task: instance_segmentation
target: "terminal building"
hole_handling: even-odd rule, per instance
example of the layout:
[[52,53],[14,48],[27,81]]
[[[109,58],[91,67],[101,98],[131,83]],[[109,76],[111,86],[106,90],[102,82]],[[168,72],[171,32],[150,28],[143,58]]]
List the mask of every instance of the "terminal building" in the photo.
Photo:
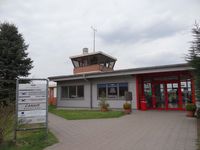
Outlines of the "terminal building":
[[109,104],[111,108],[122,108],[125,101],[125,92],[127,91],[132,93],[132,109],[141,109],[141,104],[145,101],[147,109],[160,110],[185,110],[185,106],[187,102],[195,103],[195,92],[194,81],[192,73],[192,68],[187,64],[179,64],[156,66],[137,68],[131,68],[120,70],[114,70],[115,63],[117,59],[101,51],[89,53],[87,48],[84,48],[82,54],[70,57],[71,60],[74,67],[73,71],[73,75],[55,76],[49,77],[50,82],[51,81],[57,82],[57,99],[56,104],[58,107],[77,108],[97,108],[100,99],[105,98]]

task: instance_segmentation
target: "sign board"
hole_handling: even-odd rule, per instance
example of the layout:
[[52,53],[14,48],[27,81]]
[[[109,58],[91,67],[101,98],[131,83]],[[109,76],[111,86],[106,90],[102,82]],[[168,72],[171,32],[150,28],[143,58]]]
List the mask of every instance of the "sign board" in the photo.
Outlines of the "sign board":
[[[26,83],[18,83],[17,86],[17,124],[29,124],[42,123],[46,123],[47,119],[46,120],[47,114],[47,91],[48,93],[47,85],[48,81],[46,79],[30,79],[28,81],[30,82]],[[46,82],[47,83],[42,82],[44,83],[38,82],[38,81],[42,81],[41,80],[45,80]],[[36,80],[37,82],[36,83],[32,82],[35,81]]]
[[[14,140],[16,140],[17,136],[17,131],[22,131],[40,129],[46,129],[46,135],[48,135],[48,84],[48,80],[46,79],[25,79],[19,78],[21,79],[17,79],[16,86],[16,120],[14,136]],[[37,125],[32,125],[30,124],[39,124]],[[23,125],[24,126],[19,126],[19,125]]]
[[41,123],[46,122],[46,116],[38,116],[36,117],[18,117],[18,124],[28,124]]
[[18,123],[20,124],[24,124],[29,123],[27,124],[36,123],[45,123],[46,121],[46,119],[41,119],[42,116],[42,118],[46,117],[47,105],[47,88],[46,84],[35,84],[30,83],[26,84],[19,84],[18,89]]
[[18,112],[21,111],[36,110],[46,110],[46,104],[44,101],[43,103],[33,102],[34,103],[28,102],[30,103],[18,103]]
[[46,116],[46,110],[37,110],[29,111],[31,110],[27,111],[18,111],[18,117],[33,117],[42,116]]
[[18,95],[19,99],[45,99],[46,97],[46,85],[44,84],[19,84],[19,91]]

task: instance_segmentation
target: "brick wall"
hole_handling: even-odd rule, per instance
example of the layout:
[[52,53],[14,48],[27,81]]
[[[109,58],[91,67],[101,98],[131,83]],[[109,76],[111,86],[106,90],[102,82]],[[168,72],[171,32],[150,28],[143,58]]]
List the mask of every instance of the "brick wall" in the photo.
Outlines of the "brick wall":
[[97,64],[93,65],[87,66],[82,67],[74,68],[74,74],[84,73],[93,72],[103,72],[101,71],[105,72],[108,71],[112,71],[113,69],[105,67],[101,65]]

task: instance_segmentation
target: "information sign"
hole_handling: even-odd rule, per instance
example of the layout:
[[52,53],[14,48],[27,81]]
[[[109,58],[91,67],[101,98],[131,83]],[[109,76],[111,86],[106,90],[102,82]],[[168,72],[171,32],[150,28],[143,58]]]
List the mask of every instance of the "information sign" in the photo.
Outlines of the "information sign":
[[[29,83],[27,84],[19,84],[18,91],[18,117],[21,119],[18,119],[18,123],[20,124],[28,122],[29,124],[34,123],[39,123],[46,122],[46,119],[40,119],[42,115],[42,118],[46,116],[47,102],[46,104],[47,96],[46,98],[47,94],[46,84],[35,84]],[[35,117],[33,118],[29,119],[31,118],[30,117]],[[28,116],[29,118],[27,119]],[[23,120],[25,121],[22,121]]]
[[[17,137],[17,131],[22,131],[40,129],[46,129],[47,136],[48,132],[48,108],[47,104],[48,96],[48,80],[46,79],[25,79],[19,78],[21,79],[17,79],[16,86],[16,119],[14,139],[15,141]],[[33,124],[37,124],[39,123],[41,125],[30,125]],[[19,126],[19,125],[23,125],[24,126]]]
[[39,116],[35,117],[19,117],[18,120],[18,124],[28,124],[41,123],[46,122],[46,116]]

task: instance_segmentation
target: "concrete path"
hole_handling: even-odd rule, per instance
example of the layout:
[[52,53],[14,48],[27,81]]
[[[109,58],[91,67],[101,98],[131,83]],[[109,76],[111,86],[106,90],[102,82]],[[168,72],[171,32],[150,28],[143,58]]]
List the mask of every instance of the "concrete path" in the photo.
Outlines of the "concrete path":
[[119,118],[110,119],[80,120],[71,121],[63,119],[52,114],[49,114],[49,125],[51,130],[59,139],[60,143],[54,145],[45,149],[48,150],[196,150],[196,141],[197,137],[196,120],[195,118],[189,118],[185,116],[185,112],[173,111],[148,111],[144,112],[140,111],[136,111],[130,115]]

